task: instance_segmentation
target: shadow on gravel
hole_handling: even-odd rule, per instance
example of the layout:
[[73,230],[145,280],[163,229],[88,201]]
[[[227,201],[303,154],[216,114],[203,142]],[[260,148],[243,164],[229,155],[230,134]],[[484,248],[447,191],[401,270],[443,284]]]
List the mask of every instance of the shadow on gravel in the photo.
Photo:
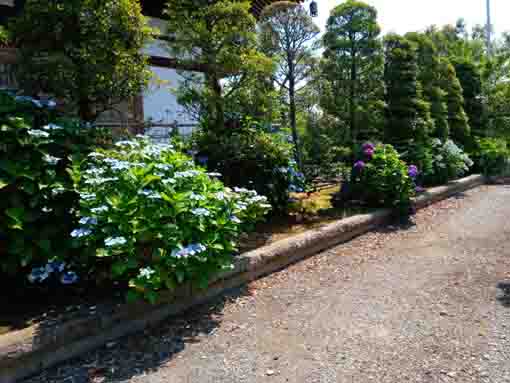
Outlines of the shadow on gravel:
[[[123,382],[135,377],[151,373],[163,365],[171,363],[190,344],[199,343],[202,337],[213,334],[216,329],[221,325],[223,316],[223,309],[228,302],[234,301],[241,297],[250,295],[249,290],[245,287],[232,290],[204,305],[191,309],[182,315],[170,318],[166,322],[148,329],[141,333],[129,336],[115,342],[111,342],[102,348],[91,352],[86,356],[82,357],[48,370],[25,382],[48,382],[59,383],[71,381],[75,383],[118,382]],[[233,328],[227,331],[234,331],[237,329]]]
[[497,298],[498,301],[505,307],[510,308],[510,281],[506,281],[502,282],[499,282],[497,286],[501,291],[501,293]]

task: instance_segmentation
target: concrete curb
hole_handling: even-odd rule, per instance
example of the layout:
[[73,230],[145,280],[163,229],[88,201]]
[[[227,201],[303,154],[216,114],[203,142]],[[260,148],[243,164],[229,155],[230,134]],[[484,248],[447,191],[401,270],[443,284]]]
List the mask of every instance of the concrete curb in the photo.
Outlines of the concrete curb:
[[[184,286],[172,293],[164,296],[158,305],[143,303],[121,305],[107,314],[97,314],[87,318],[74,320],[50,329],[46,329],[35,326],[0,336],[0,383],[10,383],[36,373],[43,369],[101,346],[112,340],[144,329],[174,315],[181,313],[194,306],[199,305],[228,290],[284,268],[289,265],[358,236],[389,220],[393,212],[388,209],[381,209],[372,213],[354,216],[274,243],[244,254],[236,259],[234,269],[215,278],[207,290],[195,291],[189,286]],[[485,183],[485,177],[475,175],[451,183],[445,186],[433,188],[416,198],[415,205],[419,209],[456,194],[481,185]]]

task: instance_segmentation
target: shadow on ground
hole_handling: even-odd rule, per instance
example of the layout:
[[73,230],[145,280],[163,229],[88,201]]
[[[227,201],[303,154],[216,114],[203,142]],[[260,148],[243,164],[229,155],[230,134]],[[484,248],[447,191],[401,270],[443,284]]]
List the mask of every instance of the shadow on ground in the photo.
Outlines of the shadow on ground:
[[500,289],[500,294],[498,294],[497,299],[504,307],[510,308],[510,281],[502,281],[497,284],[497,288]]
[[144,332],[132,335],[113,342],[82,357],[48,370],[25,382],[60,382],[69,381],[71,376],[74,383],[102,382],[121,382],[137,376],[146,374],[156,370],[163,365],[170,363],[190,344],[199,343],[203,337],[213,334],[222,323],[224,306],[228,303],[250,294],[247,287],[234,289],[204,305],[194,308],[181,315],[169,318],[167,322],[145,330]]

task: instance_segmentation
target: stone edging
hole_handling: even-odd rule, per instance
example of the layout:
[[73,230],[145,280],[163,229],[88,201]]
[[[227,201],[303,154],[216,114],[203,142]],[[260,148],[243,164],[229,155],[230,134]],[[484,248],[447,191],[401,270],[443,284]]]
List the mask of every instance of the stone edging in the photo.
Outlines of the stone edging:
[[[182,287],[176,291],[163,297],[162,302],[156,305],[142,303],[121,305],[107,314],[98,314],[82,319],[72,320],[54,328],[46,330],[35,326],[0,336],[0,383],[10,383],[36,373],[43,369],[101,346],[112,340],[141,330],[208,300],[228,290],[279,270],[293,263],[356,237],[389,220],[392,212],[388,209],[381,209],[372,213],[354,216],[274,243],[246,253],[236,259],[234,269],[215,278],[207,290],[195,291],[189,286]],[[415,199],[415,204],[418,210],[453,195],[484,184],[484,177],[475,175],[451,183],[447,185],[430,189]]]

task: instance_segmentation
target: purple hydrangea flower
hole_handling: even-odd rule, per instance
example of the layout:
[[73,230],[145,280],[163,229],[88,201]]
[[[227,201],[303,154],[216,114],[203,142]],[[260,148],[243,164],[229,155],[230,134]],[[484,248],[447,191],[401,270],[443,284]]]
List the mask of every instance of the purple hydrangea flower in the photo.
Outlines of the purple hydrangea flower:
[[362,170],[366,165],[364,161],[358,160],[360,161],[355,162],[354,167],[354,169],[358,170]]
[[419,173],[418,167],[414,165],[410,165],[408,169],[408,173],[409,177],[413,178],[413,179],[417,177]]
[[364,151],[364,153],[367,157],[371,159],[373,157],[374,153],[374,149],[372,148],[367,147]]
[[364,144],[363,143],[362,149],[364,152],[368,150],[374,151],[375,149],[375,145],[369,142],[368,142]]

